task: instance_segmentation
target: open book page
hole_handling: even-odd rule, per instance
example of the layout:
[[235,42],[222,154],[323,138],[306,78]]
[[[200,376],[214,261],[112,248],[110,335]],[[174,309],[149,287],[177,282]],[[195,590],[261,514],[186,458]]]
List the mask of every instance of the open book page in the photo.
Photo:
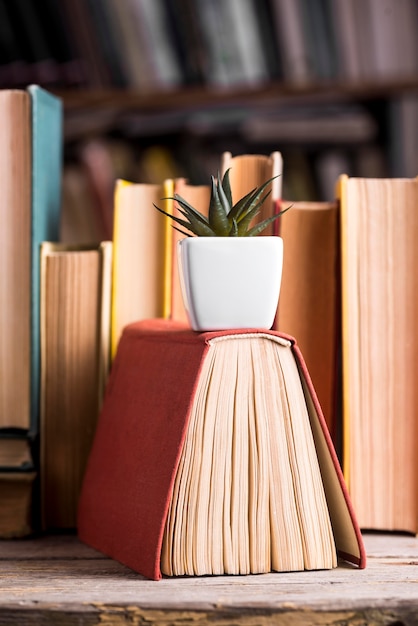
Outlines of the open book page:
[[285,422],[287,427],[287,441],[294,488],[294,492],[302,538],[305,569],[313,569],[330,568],[336,566],[336,556],[329,512],[324,490],[318,459],[318,454],[315,447],[307,406],[295,359],[291,351],[280,349],[280,355],[276,362],[280,364],[287,403],[288,418]]
[[333,534],[306,403],[298,369],[289,342],[261,334],[253,335],[221,337],[211,340],[202,368],[173,490],[163,544],[162,571],[167,574],[247,574],[275,570],[282,571],[331,568],[336,566],[336,554]]

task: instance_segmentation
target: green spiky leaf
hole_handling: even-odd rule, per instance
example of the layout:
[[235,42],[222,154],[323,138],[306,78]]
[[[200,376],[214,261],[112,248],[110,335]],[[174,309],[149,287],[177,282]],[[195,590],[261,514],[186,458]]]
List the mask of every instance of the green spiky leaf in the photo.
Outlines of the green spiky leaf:
[[172,215],[154,204],[155,208],[164,215],[168,217],[181,227],[173,226],[180,233],[187,236],[216,236],[221,237],[256,236],[288,210],[290,206],[276,214],[251,227],[251,223],[259,213],[263,204],[271,193],[271,189],[264,194],[265,190],[277,176],[271,178],[258,187],[253,189],[234,204],[233,203],[228,169],[221,180],[218,172],[217,180],[211,175],[211,194],[207,217],[198,211],[188,202],[178,194],[166,199],[177,202],[179,215]]
[[227,169],[223,177],[222,182],[222,187],[228,202],[229,208],[229,212],[233,205],[232,197],[232,193],[230,185],[230,179],[229,175],[230,169],[231,168]]
[[203,223],[209,224],[208,223],[207,217],[201,213],[186,201],[183,197],[178,194],[174,194],[174,197],[164,198],[163,199],[168,199],[176,201],[185,211],[195,216],[195,218],[199,220]]
[[154,206],[158,211],[171,219],[191,232],[198,236],[216,236],[216,234],[209,226],[198,221],[194,221],[189,219],[189,221],[185,220],[176,216],[172,215],[160,208],[154,204]]
[[265,228],[275,221],[290,209],[293,206],[291,205],[285,209],[270,217],[257,224],[253,227],[247,231],[247,236],[256,236],[260,234]]
[[242,212],[238,220],[238,224],[239,232],[242,233],[246,232],[254,218],[258,215],[261,209],[262,205],[266,199],[270,194],[270,190],[260,201],[255,204],[251,204],[246,211],[247,212]]
[[211,196],[208,217],[209,224],[213,231],[217,233],[217,236],[228,236],[229,230],[230,228],[225,207],[221,200],[219,192],[219,187],[212,175],[211,180]]

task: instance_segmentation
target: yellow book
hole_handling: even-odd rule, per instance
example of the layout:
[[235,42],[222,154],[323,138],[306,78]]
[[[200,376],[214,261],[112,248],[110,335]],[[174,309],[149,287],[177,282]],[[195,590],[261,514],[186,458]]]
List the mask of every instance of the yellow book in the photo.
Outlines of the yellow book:
[[164,203],[167,210],[167,202],[162,199],[167,196],[168,185],[131,183],[125,180],[117,180],[115,187],[114,224],[113,283],[111,325],[111,356],[115,355],[120,335],[125,325],[137,320],[164,316],[168,314],[167,293],[170,288],[168,280],[170,275],[167,242],[168,225],[169,218],[165,217],[154,208],[153,204],[160,206]]
[[346,174],[342,174],[338,179],[336,183],[336,196],[339,200],[340,208],[340,218],[341,228],[340,245],[340,257],[342,282],[341,287],[341,355],[342,360],[341,369],[342,384],[341,403],[342,437],[342,467],[348,488],[349,487],[350,477],[350,456],[349,452],[350,430],[350,403],[344,379],[347,366],[350,361],[350,343],[347,331],[348,307],[349,298],[348,287],[345,287],[345,281],[348,276],[348,252],[346,232],[343,224],[346,219],[347,205],[346,192],[348,177]]
[[[164,239],[165,243],[164,248],[164,274],[163,285],[164,289],[162,317],[166,318],[171,317],[172,307],[171,297],[173,286],[173,232],[172,225],[169,219],[165,219],[161,215],[161,219],[164,219],[165,231]],[[164,199],[160,203],[161,208],[171,215],[173,212],[173,203],[172,199],[174,192],[174,179],[166,179],[163,184],[164,194]]]

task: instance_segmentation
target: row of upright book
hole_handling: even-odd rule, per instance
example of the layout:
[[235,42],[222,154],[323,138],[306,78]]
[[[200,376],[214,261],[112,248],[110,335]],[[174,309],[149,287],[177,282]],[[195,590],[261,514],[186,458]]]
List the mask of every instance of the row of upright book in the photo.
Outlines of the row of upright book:
[[[2,138],[1,173],[6,199],[1,205],[0,442],[1,536],[25,535],[33,530],[29,518],[40,507],[40,525],[46,529],[75,527],[80,490],[107,381],[124,328],[139,320],[162,318],[187,323],[181,299],[176,266],[176,243],[179,235],[153,207],[153,202],[175,213],[177,205],[167,198],[178,192],[203,213],[208,210],[209,186],[195,186],[180,178],[153,185],[119,180],[115,187],[113,240],[68,246],[58,242],[62,151],[62,112],[60,100],[35,85],[26,91],[0,91]],[[284,239],[284,262],[281,295],[274,330],[296,338],[325,418],[326,427],[342,461],[349,492],[361,527],[417,533],[417,471],[415,457],[417,405],[413,378],[418,356],[418,344],[415,339],[417,263],[414,237],[417,227],[418,179],[367,179],[339,176],[335,202],[297,202],[283,215],[277,232]],[[286,176],[279,151],[269,155],[220,155],[219,172],[230,168],[232,192],[237,198],[277,173]],[[281,199],[281,183],[272,188],[271,201],[264,204],[262,218],[293,201]]]

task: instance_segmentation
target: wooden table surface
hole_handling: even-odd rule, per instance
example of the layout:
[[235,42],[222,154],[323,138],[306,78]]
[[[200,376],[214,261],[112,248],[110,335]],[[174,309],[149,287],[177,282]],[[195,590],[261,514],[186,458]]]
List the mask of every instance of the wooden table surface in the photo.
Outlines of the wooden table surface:
[[311,626],[343,625],[402,626],[418,625],[418,538],[392,534],[364,534],[368,559],[367,567],[364,571],[346,565],[330,571],[191,578],[166,578],[157,582],[146,580],[125,567],[80,543],[75,536],[57,536],[15,541],[0,541],[0,626],[14,624],[22,626],[35,624],[77,626],[104,624],[110,626],[157,624],[162,626],[215,624],[222,625],[268,626],[277,624]]

